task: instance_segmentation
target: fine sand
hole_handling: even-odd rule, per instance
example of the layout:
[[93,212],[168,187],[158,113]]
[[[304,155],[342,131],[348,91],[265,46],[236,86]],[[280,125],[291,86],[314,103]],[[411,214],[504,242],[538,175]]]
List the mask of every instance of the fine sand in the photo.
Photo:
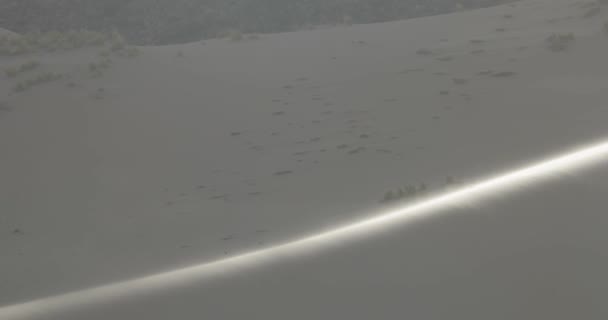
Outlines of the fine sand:
[[[141,48],[141,57],[120,60],[100,78],[79,77],[97,50],[0,59],[0,69],[35,58],[45,70],[66,72],[74,76],[18,93],[11,92],[15,81],[0,77],[0,306],[8,305],[205,262],[277,244],[374,214],[386,192],[404,186],[425,184],[430,192],[442,192],[448,180],[460,185],[608,137],[608,97],[608,37],[601,27],[608,18],[608,6],[596,16],[585,18],[585,1],[528,0],[509,5],[404,21],[276,34],[235,42],[226,39],[171,46]],[[309,257],[219,281],[104,309],[95,308],[44,319],[489,319],[606,319],[608,309],[600,292],[608,291],[606,254],[608,218],[604,216],[603,192],[608,188],[604,172],[598,170],[459,210],[451,215],[347,245],[323,255]],[[574,33],[575,41],[563,52],[548,51],[544,40],[553,33]],[[585,317],[590,310],[603,316]]]

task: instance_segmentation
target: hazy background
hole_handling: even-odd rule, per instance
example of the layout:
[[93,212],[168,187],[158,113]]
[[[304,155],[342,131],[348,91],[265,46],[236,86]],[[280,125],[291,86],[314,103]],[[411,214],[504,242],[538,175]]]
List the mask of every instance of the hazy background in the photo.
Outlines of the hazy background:
[[515,1],[513,0],[228,0],[28,0],[1,0],[0,5],[0,26],[18,32],[37,30],[64,30],[75,29],[108,30],[117,29],[131,41],[136,44],[161,44],[178,43],[220,36],[229,30],[238,30],[245,33],[286,32],[321,25],[333,25],[347,23],[369,23],[447,13],[459,10],[477,8]]

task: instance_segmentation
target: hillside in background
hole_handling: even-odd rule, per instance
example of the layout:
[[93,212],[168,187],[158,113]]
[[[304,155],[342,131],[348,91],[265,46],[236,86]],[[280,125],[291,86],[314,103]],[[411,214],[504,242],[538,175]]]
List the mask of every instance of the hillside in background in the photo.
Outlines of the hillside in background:
[[231,29],[247,33],[268,33],[290,31],[311,26],[379,22],[446,13],[464,9],[485,7],[515,1],[513,0],[237,0],[231,1],[217,0],[29,0],[0,0],[0,27],[17,32],[80,29],[102,30],[117,29],[131,41],[137,44],[162,44],[177,43],[221,36]]

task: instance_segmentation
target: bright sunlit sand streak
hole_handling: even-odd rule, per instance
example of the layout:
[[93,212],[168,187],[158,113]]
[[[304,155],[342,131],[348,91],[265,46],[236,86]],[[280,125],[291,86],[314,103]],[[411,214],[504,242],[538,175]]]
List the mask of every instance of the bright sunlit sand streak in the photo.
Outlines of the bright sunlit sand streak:
[[212,262],[135,279],[50,297],[0,308],[0,320],[41,319],[57,313],[90,305],[105,303],[131,296],[175,288],[203,279],[226,274],[248,267],[258,266],[280,260],[286,256],[293,256],[329,247],[333,244],[341,243],[385,229],[389,226],[431,216],[454,205],[473,200],[479,201],[492,195],[513,190],[524,184],[537,183],[560,174],[584,168],[608,159],[608,141],[541,162],[440,195],[384,213],[372,218],[288,243]]

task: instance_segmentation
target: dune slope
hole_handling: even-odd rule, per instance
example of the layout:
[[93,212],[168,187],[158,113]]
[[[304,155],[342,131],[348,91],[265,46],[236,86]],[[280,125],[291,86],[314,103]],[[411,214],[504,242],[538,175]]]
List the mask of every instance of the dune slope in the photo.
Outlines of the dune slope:
[[[0,250],[2,254],[0,306],[212,260],[279,243],[372,214],[385,192],[406,185],[425,186],[431,191],[442,191],[447,181],[466,182],[605,137],[608,66],[605,62],[608,40],[602,28],[608,8],[587,19],[585,5],[567,0],[532,0],[492,8],[396,22],[270,35],[242,41],[215,40],[184,45],[142,48],[141,57],[120,60],[99,79],[82,76],[96,50],[0,59],[0,67],[14,66],[34,58],[46,70],[65,72],[72,77],[18,93],[12,92],[17,79],[0,80],[0,149],[4,153],[0,170]],[[492,305],[511,317],[530,316],[510,312],[527,302],[516,295],[527,282],[515,283],[507,276],[485,281],[508,269],[475,262],[480,256],[494,262],[513,254],[526,256],[513,264],[513,277],[528,276],[564,259],[561,248],[599,260],[595,245],[605,242],[598,232],[607,222],[591,208],[574,234],[590,227],[583,242],[559,242],[563,233],[551,233],[543,222],[554,210],[563,224],[584,203],[601,203],[602,179],[595,177],[571,183],[488,207],[488,212],[424,224],[435,232],[405,232],[354,245],[338,254],[266,271],[172,297],[162,296],[166,313],[150,308],[150,320],[185,307],[194,314],[179,320],[205,316],[230,319],[241,318],[245,312],[261,317],[299,319],[287,313],[290,306],[313,318],[371,318],[360,309],[344,310],[346,305],[363,305],[373,290],[391,288],[365,312],[414,308],[411,314],[439,318],[460,310],[472,310],[473,298],[458,295],[457,289],[466,289],[465,271],[477,265],[482,268],[474,292],[496,292],[484,297],[489,307],[470,315],[487,316]],[[564,52],[547,49],[546,38],[554,33],[575,35],[575,40]],[[478,244],[494,233],[485,230],[503,230],[484,248],[471,247],[460,257],[450,245]],[[509,247],[513,234],[524,228],[541,244],[527,252],[525,236]],[[147,308],[137,305],[117,309],[114,320],[143,315]],[[268,313],[272,302],[292,287],[295,296],[281,296],[283,307]],[[435,292],[441,292],[439,313],[428,314]],[[448,234],[467,235],[472,229],[481,232],[450,244]],[[523,227],[527,213],[538,214],[538,223]],[[545,301],[550,306],[571,296],[555,294]],[[436,268],[422,268],[424,259],[435,259]],[[513,284],[505,297],[493,289]],[[255,288],[269,292],[248,301]],[[312,281],[281,282],[302,275]],[[437,274],[446,274],[447,283],[435,283]],[[547,260],[535,256],[534,251],[550,252]],[[453,274],[446,269],[452,258],[457,262]],[[413,262],[409,272],[401,273],[399,266]],[[503,229],[491,222],[511,219]],[[249,307],[227,308],[230,300]],[[438,248],[419,245],[438,241],[443,239]],[[420,303],[399,304],[402,298]],[[359,292],[339,300],[344,292]],[[312,295],[319,288],[328,295]],[[202,294],[207,306],[198,305]],[[526,269],[527,258],[535,268]]]

